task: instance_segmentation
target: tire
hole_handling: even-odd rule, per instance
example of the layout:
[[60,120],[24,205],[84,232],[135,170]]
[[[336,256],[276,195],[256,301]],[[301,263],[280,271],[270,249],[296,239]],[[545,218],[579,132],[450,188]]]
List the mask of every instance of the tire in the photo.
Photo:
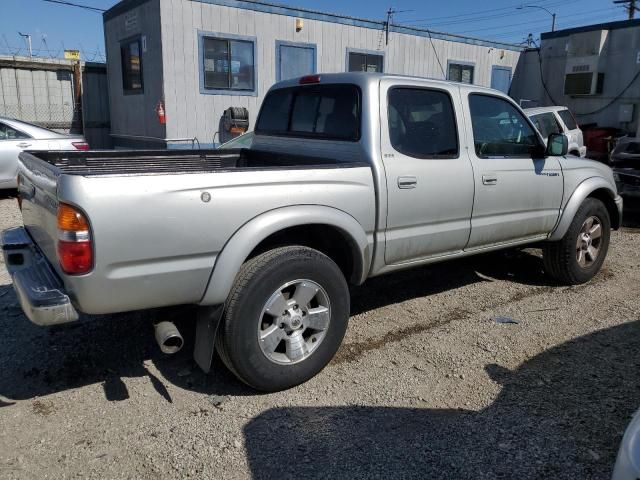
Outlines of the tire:
[[[579,208],[565,236],[560,241],[547,243],[543,249],[543,260],[545,272],[561,283],[571,285],[583,284],[591,280],[600,270],[606,257],[610,243],[611,227],[610,217],[607,209],[601,201],[595,198],[587,198]],[[583,238],[583,230],[594,230],[596,223],[600,225],[600,237],[596,238],[596,229],[591,237],[591,246],[595,248],[597,240],[597,256],[583,249],[590,244]],[[596,219],[590,229],[587,223],[590,219]],[[579,257],[581,249],[583,257]]]
[[[303,383],[315,376],[330,362],[340,346],[345,334],[349,318],[350,300],[348,285],[340,269],[330,258],[318,251],[299,245],[274,249],[251,259],[242,266],[229,295],[216,343],[216,349],[224,364],[242,381],[254,389],[267,392],[281,391]],[[317,293],[307,303],[307,299],[317,289]]]

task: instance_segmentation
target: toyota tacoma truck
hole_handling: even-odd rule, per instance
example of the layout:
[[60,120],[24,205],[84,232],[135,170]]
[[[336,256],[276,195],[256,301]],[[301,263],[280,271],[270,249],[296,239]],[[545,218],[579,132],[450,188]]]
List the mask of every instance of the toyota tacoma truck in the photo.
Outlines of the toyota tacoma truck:
[[[598,162],[567,156],[567,138],[560,133],[543,139],[516,103],[498,91],[455,83],[381,74],[318,74],[278,83],[267,93],[258,117],[251,150],[25,152],[20,156],[19,195],[24,226],[3,232],[3,253],[25,316],[39,326],[77,321],[80,314],[101,314],[189,305],[198,307],[194,358],[208,372],[214,351],[240,380],[260,391],[276,391],[296,386],[316,375],[330,362],[344,338],[350,311],[349,286],[362,284],[370,277],[495,250],[535,244],[542,247],[547,274],[566,285],[588,282],[601,268],[609,246],[611,231],[621,226],[622,203],[610,168]],[[167,321],[156,325],[156,337],[164,352],[176,351],[183,343],[175,325]]]

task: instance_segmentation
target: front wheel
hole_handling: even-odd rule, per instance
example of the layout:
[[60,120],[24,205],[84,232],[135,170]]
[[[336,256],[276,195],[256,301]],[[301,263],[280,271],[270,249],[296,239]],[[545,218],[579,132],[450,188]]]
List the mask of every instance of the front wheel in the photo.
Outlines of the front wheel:
[[543,250],[543,260],[546,273],[562,283],[573,285],[586,283],[594,277],[600,270],[606,257],[610,241],[611,227],[610,217],[607,208],[600,200],[593,198],[587,198],[578,210],[566,234],[560,241],[548,243]]
[[350,302],[348,286],[340,269],[330,258],[318,251],[305,247],[295,246],[278,248],[255,257],[243,265],[232,288],[225,310],[222,327],[216,341],[216,347],[223,362],[239,379],[257,390],[273,392],[282,390],[301,384],[319,373],[331,360],[340,346],[346,331],[349,315]]

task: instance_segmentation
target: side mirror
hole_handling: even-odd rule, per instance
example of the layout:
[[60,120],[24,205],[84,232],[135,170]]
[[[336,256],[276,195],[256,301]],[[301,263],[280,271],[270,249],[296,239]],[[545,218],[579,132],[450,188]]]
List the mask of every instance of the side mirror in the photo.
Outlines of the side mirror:
[[563,134],[556,133],[549,135],[547,143],[546,154],[548,156],[563,156],[567,155],[568,151],[568,141],[567,137]]

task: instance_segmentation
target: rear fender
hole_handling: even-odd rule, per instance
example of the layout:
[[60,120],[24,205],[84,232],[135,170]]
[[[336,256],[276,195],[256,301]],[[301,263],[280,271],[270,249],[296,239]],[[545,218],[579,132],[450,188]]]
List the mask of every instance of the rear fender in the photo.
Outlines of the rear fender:
[[310,225],[325,225],[339,229],[350,241],[357,264],[357,280],[361,283],[365,279],[368,272],[371,260],[372,250],[368,236],[358,221],[344,211],[325,206],[301,205],[272,210],[256,217],[241,227],[226,244],[217,258],[206,291],[199,305],[216,305],[225,303],[239,270],[254,249],[264,240],[273,234],[291,227]]

